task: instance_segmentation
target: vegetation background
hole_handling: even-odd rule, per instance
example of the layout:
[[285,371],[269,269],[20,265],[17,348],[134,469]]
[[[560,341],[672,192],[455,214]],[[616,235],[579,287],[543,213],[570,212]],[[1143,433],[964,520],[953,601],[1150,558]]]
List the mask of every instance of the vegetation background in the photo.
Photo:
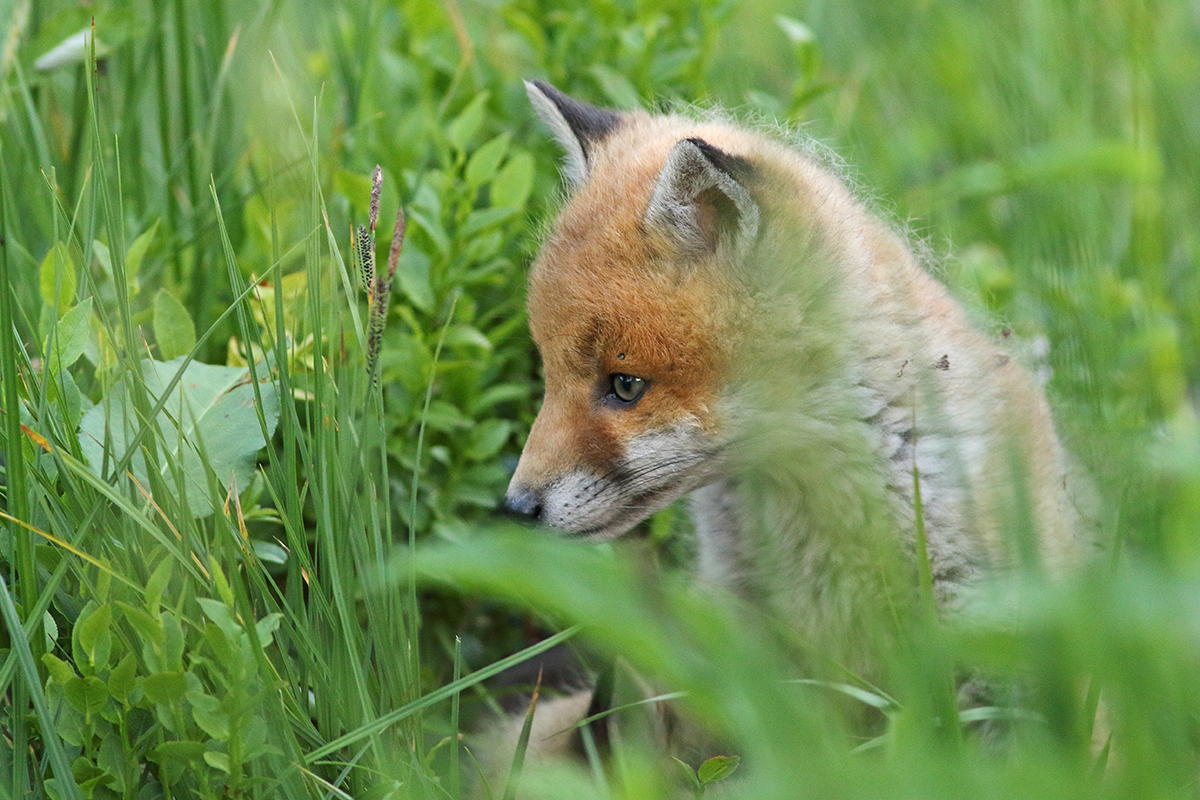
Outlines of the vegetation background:
[[[0,385],[0,482],[0,797],[457,797],[474,766],[459,717],[490,702],[479,681],[547,644],[544,631],[570,624],[674,688],[751,763],[738,790],[752,797],[1196,797],[1200,756],[1200,458],[1200,11],[1171,0],[865,0],[735,3],[730,0],[276,0],[19,1],[0,9]],[[710,103],[795,126],[832,145],[875,201],[929,243],[939,275],[997,331],[1012,329],[1046,376],[1063,434],[1102,488],[1110,546],[1093,572],[1034,593],[1021,627],[933,624],[900,666],[909,679],[883,689],[778,684],[770,634],[740,627],[667,576],[650,580],[631,559],[497,528],[494,512],[539,397],[538,371],[523,317],[523,272],[558,196],[555,148],[533,120],[520,79],[538,76],[597,104]],[[1023,677],[1020,734],[1004,753],[990,752],[936,712],[938,695],[963,663]],[[352,226],[366,223],[373,166],[383,165],[380,271],[398,205],[409,229],[385,314],[369,312],[350,243]],[[634,747],[617,751],[617,770],[587,785],[560,775],[545,796],[660,797],[715,773],[681,779]],[[842,691],[882,712],[880,737],[861,743],[820,716],[821,696]],[[651,521],[647,549],[671,563],[687,541],[671,510]],[[1090,746],[1096,692],[1104,696],[1115,755]],[[366,371],[371,321],[385,320],[377,384]],[[94,55],[77,38],[95,25]]]

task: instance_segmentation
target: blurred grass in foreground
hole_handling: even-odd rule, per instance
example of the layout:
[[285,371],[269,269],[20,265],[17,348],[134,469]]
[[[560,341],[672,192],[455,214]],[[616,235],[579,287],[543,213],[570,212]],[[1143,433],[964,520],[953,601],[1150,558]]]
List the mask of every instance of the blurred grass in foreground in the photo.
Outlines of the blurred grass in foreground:
[[[1194,414],[1200,377],[1200,23],[1186,3],[1157,2],[647,3],[488,2],[204,3],[115,0],[84,8],[64,2],[19,2],[2,12],[0,135],[0,378],[3,382],[0,689],[0,797],[453,797],[473,757],[456,743],[459,714],[488,703],[474,686],[549,622],[571,625],[677,691],[747,759],[736,792],[748,797],[983,797],[1195,797],[1200,737],[1200,431]],[[872,193],[947,256],[937,268],[998,329],[1009,327],[1043,363],[1065,436],[1098,478],[1113,545],[1086,575],[1030,594],[1018,629],[986,619],[924,631],[900,663],[879,740],[859,742],[822,712],[831,690],[777,682],[778,637],[689,592],[680,576],[649,576],[636,558],[565,546],[537,534],[501,534],[486,524],[541,392],[521,310],[524,267],[557,188],[554,148],[535,124],[519,81],[542,76],[584,99],[620,107],[664,99],[710,102],[782,118],[835,145]],[[146,389],[141,361],[180,357],[248,368],[287,399],[255,480],[230,497],[224,474],[204,473],[215,514],[193,516],[185,465],[164,428],[184,421]],[[365,222],[371,169],[384,165],[383,219],[402,203],[411,221],[383,347],[379,392],[366,380],[361,301],[346,250],[350,225]],[[999,754],[949,735],[932,714],[937,683],[966,664],[1018,677],[1029,687],[1011,750]],[[85,467],[76,431],[83,415],[125,381],[148,463],[147,485]],[[618,752],[613,794],[660,798],[673,774],[634,745]],[[1102,771],[1090,746],[1087,687],[1100,687],[1117,749]],[[38,65],[58,44],[89,27],[95,15],[97,72],[77,48]],[[545,796],[605,796],[563,776]],[[686,551],[686,541],[660,548],[664,563]],[[408,558],[409,535],[428,544]]]

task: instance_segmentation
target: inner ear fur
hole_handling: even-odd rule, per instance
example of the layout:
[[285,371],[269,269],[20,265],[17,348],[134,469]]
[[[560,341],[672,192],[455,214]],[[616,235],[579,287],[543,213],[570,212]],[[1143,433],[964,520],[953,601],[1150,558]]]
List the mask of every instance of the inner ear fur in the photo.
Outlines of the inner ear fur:
[[757,236],[760,220],[759,208],[744,185],[753,179],[753,168],[747,160],[723,151],[700,138],[690,138],[679,141],[671,150],[656,182],[656,186],[643,220],[646,230],[665,234],[686,252],[714,253],[722,242],[730,242],[740,249],[750,244]]

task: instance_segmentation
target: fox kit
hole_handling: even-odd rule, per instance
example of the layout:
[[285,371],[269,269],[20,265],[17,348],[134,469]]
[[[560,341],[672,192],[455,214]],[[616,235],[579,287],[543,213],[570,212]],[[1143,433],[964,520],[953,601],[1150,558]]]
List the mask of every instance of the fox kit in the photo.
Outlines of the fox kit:
[[744,598],[849,668],[874,673],[869,617],[901,587],[915,592],[919,509],[936,598],[943,610],[956,609],[979,578],[1024,563],[1052,570],[1073,559],[1075,527],[1062,454],[1042,391],[1000,345],[976,330],[943,287],[920,266],[907,240],[871,213],[818,157],[762,133],[718,121],[599,109],[573,99],[542,82],[526,83],[532,104],[564,150],[569,197],[530,272],[528,307],[531,333],[544,361],[546,395],[507,492],[508,506],[570,537],[595,542],[619,537],[645,518],[688,493],[696,535],[698,580]]

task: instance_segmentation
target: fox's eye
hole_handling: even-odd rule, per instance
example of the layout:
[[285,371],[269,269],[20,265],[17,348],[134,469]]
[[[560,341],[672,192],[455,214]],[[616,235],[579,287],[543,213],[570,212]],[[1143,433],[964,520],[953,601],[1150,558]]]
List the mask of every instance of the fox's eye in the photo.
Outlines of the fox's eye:
[[611,382],[613,394],[620,400],[626,403],[630,403],[636,400],[643,394],[646,384],[644,379],[624,374],[618,373],[612,376]]

